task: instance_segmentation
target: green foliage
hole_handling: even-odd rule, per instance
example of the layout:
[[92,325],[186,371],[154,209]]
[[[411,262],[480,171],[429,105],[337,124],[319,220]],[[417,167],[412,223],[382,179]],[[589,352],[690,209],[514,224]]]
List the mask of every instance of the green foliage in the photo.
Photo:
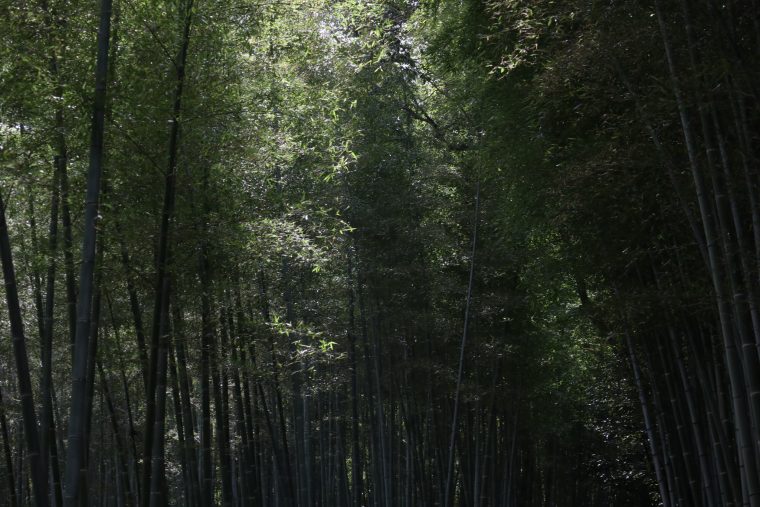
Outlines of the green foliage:
[[[629,327],[638,339],[669,315],[665,299],[689,316],[705,311],[707,274],[696,269],[680,282],[672,266],[700,266],[683,209],[696,206],[679,200],[641,119],[650,117],[666,148],[679,147],[678,119],[664,81],[665,69],[650,6],[626,2],[491,0],[421,2],[195,0],[182,99],[175,212],[171,219],[170,266],[173,340],[186,346],[191,379],[198,379],[205,354],[200,338],[204,323],[211,326],[220,372],[241,374],[258,400],[256,420],[270,490],[285,485],[271,470],[281,465],[281,430],[292,444],[293,461],[303,460],[307,442],[326,453],[313,459],[312,470],[333,466],[353,488],[355,466],[347,450],[356,437],[365,466],[365,505],[383,500],[382,474],[440,485],[445,462],[470,265],[475,264],[462,390],[463,409],[456,441],[460,504],[478,466],[495,490],[508,471],[516,505],[569,504],[550,497],[576,488],[578,505],[650,505],[655,486],[647,464],[637,395],[620,337]],[[135,399],[135,419],[143,420],[142,372],[128,285],[133,285],[148,335],[156,286],[156,254],[182,26],[183,2],[115,1],[106,136],[106,177],[98,232],[105,237],[99,356],[111,376],[121,375],[127,386],[116,400]],[[8,200],[29,335],[36,330],[35,286],[45,279],[53,163],[66,144],[75,253],[78,249],[90,123],[96,13],[91,2],[0,3],[0,192]],[[54,374],[63,405],[68,399],[69,349],[61,238],[56,256]],[[168,420],[167,487],[185,496],[182,447],[175,413]],[[416,503],[442,506],[442,493],[403,483]],[[350,432],[352,375],[357,375],[357,436]],[[339,506],[340,486],[331,478],[321,501]],[[704,64],[704,80],[719,83],[727,69]],[[244,461],[243,434],[229,439],[239,464]],[[382,444],[398,459],[381,471]],[[665,288],[656,287],[649,272],[664,272]],[[193,411],[202,411],[197,385],[191,393]],[[475,185],[479,184],[481,210],[474,214]],[[680,168],[675,183],[691,184]],[[266,416],[278,431],[266,434]],[[477,226],[475,258],[469,253]],[[4,393],[11,374],[1,373]]]

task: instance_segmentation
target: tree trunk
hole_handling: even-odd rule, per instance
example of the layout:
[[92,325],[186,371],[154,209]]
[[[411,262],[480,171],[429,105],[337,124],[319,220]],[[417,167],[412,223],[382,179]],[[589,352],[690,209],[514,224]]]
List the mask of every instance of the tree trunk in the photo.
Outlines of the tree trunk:
[[473,225],[472,244],[470,262],[469,279],[466,300],[463,331],[460,347],[459,362],[457,380],[454,396],[454,404],[448,452],[448,463],[446,485],[444,493],[444,507],[451,505],[454,468],[455,445],[457,434],[460,395],[463,378],[465,354],[465,350],[467,338],[472,291],[474,279],[475,259],[480,201],[480,186],[478,182],[476,186],[475,207],[475,212]]
[[184,322],[181,311],[175,303],[172,305],[173,313],[174,345],[176,352],[178,367],[179,389],[183,424],[185,432],[185,444],[190,473],[190,491],[196,505],[198,505],[201,499],[195,439],[194,421],[191,402],[191,396],[192,388],[187,369],[187,356],[185,352],[185,339]]
[[3,400],[2,390],[0,388],[0,435],[3,440],[3,449],[7,474],[6,478],[9,491],[9,499],[11,507],[18,507],[17,493],[16,489],[13,459],[11,445],[9,437],[5,408]]
[[9,234],[6,218],[6,206],[0,194],[0,259],[2,263],[13,348],[22,407],[22,417],[28,452],[28,458],[30,465],[35,503],[36,507],[46,507],[48,503],[47,470],[42,467],[42,462],[35,409],[22,315],[18,296],[15,271],[13,263]]
[[51,194],[51,208],[49,234],[47,280],[45,301],[43,333],[41,348],[42,378],[41,382],[42,406],[40,429],[41,452],[44,470],[52,470],[54,503],[59,507],[62,503],[62,494],[60,480],[60,470],[57,456],[56,433],[52,405],[52,359],[54,328],[55,289],[56,267],[56,256],[58,248],[58,216],[60,196],[60,168],[55,166]]
[[[227,380],[223,363],[224,359],[215,340],[211,349],[211,364],[212,380],[214,387],[214,400],[216,423],[217,449],[219,456],[219,460],[222,483],[222,507],[232,507],[232,488],[229,443],[227,428],[229,419],[227,397]],[[222,350],[224,348],[226,328],[224,318],[220,318]]]
[[107,406],[108,411],[115,444],[118,463],[118,477],[120,488],[123,493],[124,500],[124,504],[131,507],[135,505],[130,485],[126,449],[123,441],[116,411],[103,367],[101,362],[97,360],[97,366],[101,385]]
[[[142,506],[146,507],[160,501],[162,478],[152,476],[156,470],[163,475],[164,429],[168,345],[169,297],[169,264],[171,253],[170,242],[175,203],[177,162],[179,151],[180,118],[185,77],[185,71],[192,21],[192,8],[193,0],[187,0],[182,11],[183,27],[180,49],[175,68],[176,72],[172,116],[170,125],[168,163],[165,175],[165,189],[158,246],[156,288],[151,339],[146,406],[145,435],[144,447],[143,487],[147,492],[150,487],[150,494],[143,495]],[[158,383],[163,385],[162,391]]]
[[64,500],[65,507],[77,507],[80,497],[86,499],[80,490],[80,475],[85,463],[85,451],[89,436],[84,433],[87,415],[86,394],[87,357],[89,346],[90,320],[95,262],[96,238],[96,223],[98,216],[98,205],[103,156],[104,118],[105,110],[110,33],[111,0],[101,0],[100,25],[98,31],[98,50],[96,70],[96,82],[86,200],[84,233],[76,332],[72,373],[71,401],[69,421],[69,432]]

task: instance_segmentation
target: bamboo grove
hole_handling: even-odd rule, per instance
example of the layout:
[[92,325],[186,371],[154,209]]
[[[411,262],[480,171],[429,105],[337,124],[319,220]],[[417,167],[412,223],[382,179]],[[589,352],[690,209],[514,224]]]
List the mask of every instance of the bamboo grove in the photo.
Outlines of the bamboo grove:
[[760,175],[757,148],[760,135],[760,5],[754,0],[437,0],[170,0],[0,0],[0,254],[5,288],[0,323],[0,505],[21,506],[359,507],[760,506]]

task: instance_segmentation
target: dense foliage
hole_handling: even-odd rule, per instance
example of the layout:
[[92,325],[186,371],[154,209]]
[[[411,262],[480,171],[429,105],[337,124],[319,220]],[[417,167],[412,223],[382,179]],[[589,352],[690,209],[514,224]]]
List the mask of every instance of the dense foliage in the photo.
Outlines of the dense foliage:
[[760,506],[760,215],[758,185],[760,6],[753,0],[627,0],[291,1],[0,0],[0,249],[5,287],[0,346],[0,503],[11,505],[366,506]]

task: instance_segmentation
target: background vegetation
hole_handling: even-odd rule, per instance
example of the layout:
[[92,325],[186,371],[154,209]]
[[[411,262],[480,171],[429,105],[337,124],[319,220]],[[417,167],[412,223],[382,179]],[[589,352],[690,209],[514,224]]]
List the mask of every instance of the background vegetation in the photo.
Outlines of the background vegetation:
[[0,503],[11,505],[196,506],[680,506],[760,506],[760,356],[758,171],[760,8],[755,0],[625,0],[295,1],[0,0],[0,245],[9,319],[0,320],[0,405]]

